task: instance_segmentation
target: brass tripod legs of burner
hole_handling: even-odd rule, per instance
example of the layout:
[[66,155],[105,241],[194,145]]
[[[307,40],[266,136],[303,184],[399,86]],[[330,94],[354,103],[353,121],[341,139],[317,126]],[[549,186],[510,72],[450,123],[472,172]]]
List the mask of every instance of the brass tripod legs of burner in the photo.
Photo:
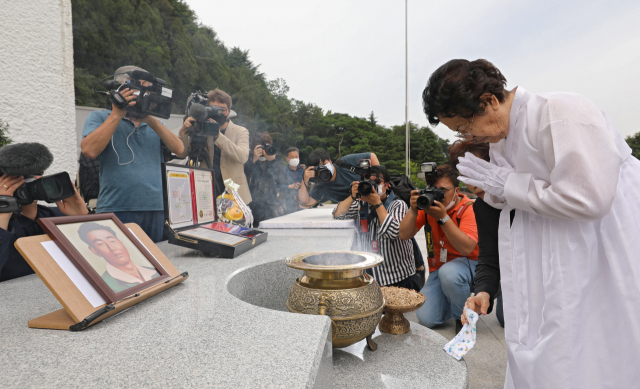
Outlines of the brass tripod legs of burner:
[[366,341],[368,348],[372,351],[376,351],[378,347],[376,342],[372,340],[372,334],[366,337]]
[[402,313],[394,313],[386,312],[379,324],[380,331],[391,334],[404,334],[410,331],[410,324],[408,320],[404,317]]

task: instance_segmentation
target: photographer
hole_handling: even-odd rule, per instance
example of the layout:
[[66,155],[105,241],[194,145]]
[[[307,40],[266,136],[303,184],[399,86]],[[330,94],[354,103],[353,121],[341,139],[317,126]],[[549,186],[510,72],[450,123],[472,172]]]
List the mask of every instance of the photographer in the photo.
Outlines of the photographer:
[[252,152],[252,157],[247,162],[244,167],[245,174],[247,178],[252,197],[252,202],[248,204],[252,211],[254,219],[253,223],[255,227],[259,226],[260,221],[284,215],[285,213],[285,207],[284,200],[278,197],[278,189],[284,181],[282,166],[281,157],[275,153],[272,140],[267,132],[253,134],[250,139],[250,145]]
[[[357,168],[360,160],[365,159],[371,159],[371,166],[379,166],[380,164],[374,153],[361,153],[348,155],[340,159],[333,164],[327,152],[321,149],[317,149],[308,156],[307,161],[307,166],[298,193],[300,205],[305,205],[312,206],[320,202],[332,201],[337,203],[342,201],[350,192],[352,183],[359,180],[360,176],[349,169],[353,167]],[[328,170],[326,181],[316,181],[322,177],[317,177],[317,171],[322,170]],[[316,183],[309,193],[308,189],[312,181]]]
[[[17,216],[12,213],[0,213],[0,282],[35,273],[17,250],[14,245],[18,238],[45,234],[45,231],[37,223],[38,219],[47,217],[84,215],[88,214],[87,207],[76,190],[74,196],[67,198],[56,203],[57,207],[49,207],[36,204],[37,200],[29,204],[22,205],[21,211]],[[43,172],[53,162],[53,157],[47,148],[43,145],[32,143],[6,145],[0,151],[0,169],[3,173],[0,177],[0,196],[14,196],[15,191],[25,183],[24,175],[36,179],[41,177]]]
[[478,256],[478,234],[472,203],[466,196],[459,193],[458,173],[448,165],[437,166],[435,187],[444,193],[444,204],[437,201],[423,211],[418,208],[419,191],[413,191],[410,202],[411,208],[400,224],[400,239],[411,239],[424,226],[431,229],[433,246],[434,257],[428,258],[429,276],[421,292],[427,297],[427,302],[416,312],[420,323],[429,328],[441,324],[452,317],[456,320],[456,333],[461,329],[461,314],[470,291]]
[[[250,203],[252,199],[244,171],[244,165],[249,157],[249,133],[247,129],[233,123],[229,118],[232,101],[231,96],[218,88],[207,93],[208,102],[209,106],[216,106],[223,109],[222,114],[226,116],[226,122],[220,125],[218,137],[206,136],[206,143],[204,147],[207,157],[204,161],[207,168],[214,170],[215,190],[216,197],[224,191],[224,180],[231,178],[235,184],[241,185],[238,192],[246,204]],[[178,158],[186,158],[192,152],[192,147],[189,130],[197,120],[192,117],[187,117],[180,129],[180,138],[184,146],[184,151],[176,154]]]
[[[421,280],[416,271],[412,240],[402,240],[399,236],[400,221],[404,218],[408,208],[405,202],[395,198],[394,194],[390,189],[390,175],[384,167],[375,166],[371,168],[370,182],[375,185],[372,192],[367,195],[361,195],[360,200],[369,205],[369,216],[367,221],[368,233],[362,233],[361,250],[382,254],[384,261],[378,266],[371,269],[373,276],[380,286],[395,286],[420,291]],[[357,200],[359,181],[351,183],[351,194],[334,208],[333,215],[335,219],[355,219],[357,225],[360,218],[360,201]]]
[[[164,221],[161,164],[164,160],[161,146],[163,142],[171,152],[178,154],[183,152],[184,148],[179,138],[163,125],[156,117],[149,115],[143,118],[127,117],[127,110],[112,105],[111,110],[95,111],[91,113],[84,124],[82,145],[82,154],[90,158],[99,157],[100,167],[99,177],[100,185],[97,213],[114,212],[123,223],[133,222],[138,224],[155,243],[162,240]],[[116,70],[114,79],[124,85],[131,79],[127,73],[142,69],[132,66],[125,66]],[[133,107],[137,91],[126,88],[120,91],[121,96],[129,102],[129,106]],[[148,86],[149,82],[144,80],[143,85]]]
[[300,165],[299,152],[299,148],[291,147],[285,150],[285,153],[287,165],[284,169],[284,182],[279,188],[285,195],[286,212],[289,213],[295,212],[304,209],[299,205],[298,198],[298,191],[301,185],[305,169],[305,165]]

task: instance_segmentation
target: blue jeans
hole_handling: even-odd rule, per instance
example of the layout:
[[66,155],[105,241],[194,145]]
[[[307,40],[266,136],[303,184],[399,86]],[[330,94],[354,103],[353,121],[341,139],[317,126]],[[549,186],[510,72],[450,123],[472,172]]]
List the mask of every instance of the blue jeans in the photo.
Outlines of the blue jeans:
[[139,225],[151,239],[155,243],[162,241],[164,225],[164,211],[122,211],[120,212],[114,212],[115,214],[122,223],[135,223]]
[[422,294],[426,296],[426,302],[416,313],[420,324],[430,328],[441,324],[451,318],[460,319],[465,303],[470,293],[471,275],[469,269],[470,267],[474,277],[477,260],[469,260],[465,257],[459,257],[444,264],[437,270],[429,274],[427,281],[421,291]]

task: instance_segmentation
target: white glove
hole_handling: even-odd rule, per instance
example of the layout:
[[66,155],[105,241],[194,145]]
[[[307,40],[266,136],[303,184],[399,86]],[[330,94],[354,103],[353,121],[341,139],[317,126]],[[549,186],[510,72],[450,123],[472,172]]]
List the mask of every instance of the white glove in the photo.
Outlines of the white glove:
[[515,172],[513,167],[498,153],[491,149],[490,152],[490,158],[494,164],[485,161],[468,152],[459,161],[457,168],[461,175],[459,179],[466,184],[478,187],[497,198],[500,202],[506,202],[504,195],[504,187],[510,174]]

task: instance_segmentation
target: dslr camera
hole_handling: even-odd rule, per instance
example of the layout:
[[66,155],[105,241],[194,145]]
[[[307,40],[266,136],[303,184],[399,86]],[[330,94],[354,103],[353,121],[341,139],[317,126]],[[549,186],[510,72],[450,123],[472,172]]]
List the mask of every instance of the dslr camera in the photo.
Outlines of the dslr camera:
[[357,197],[367,196],[374,192],[377,185],[376,182],[370,179],[371,173],[371,161],[368,159],[363,159],[359,161],[359,163],[361,180],[360,181],[357,188],[358,192]]
[[268,143],[265,143],[259,146],[263,149],[265,154],[270,156],[275,155],[277,151],[275,147],[275,146],[272,145]]
[[[127,109],[127,116],[135,118],[143,118],[150,115],[165,119],[169,119],[171,112],[173,89],[166,87],[166,81],[155,77],[150,73],[142,70],[136,70],[126,73],[130,78],[130,80],[122,84],[115,80],[111,80],[104,82],[104,86],[108,91],[96,91],[94,85],[94,92],[100,93],[108,96],[111,104],[121,109]],[[127,101],[120,93],[123,89],[132,89],[137,96],[133,101],[137,103],[131,107]],[[107,78],[116,76],[115,74]]]
[[322,182],[325,183],[330,181],[332,179],[333,175],[329,169],[324,165],[319,165],[314,167],[313,166],[314,173],[315,171],[315,176],[309,179],[311,180],[308,181],[316,183]]
[[16,189],[13,196],[0,196],[0,213],[8,213],[12,212],[15,214],[21,213],[22,205],[28,205],[35,201],[44,201],[50,203],[54,203],[76,195],[72,182],[67,172],[62,172],[55,174],[46,176],[36,179],[25,177],[25,183]]
[[426,162],[421,164],[420,169],[420,173],[418,173],[418,178],[424,179],[427,185],[426,189],[419,190],[419,196],[417,200],[417,207],[422,210],[426,209],[432,206],[435,200],[441,202],[444,200],[444,193],[442,190],[435,187],[435,183],[437,179],[437,164],[434,162]]

